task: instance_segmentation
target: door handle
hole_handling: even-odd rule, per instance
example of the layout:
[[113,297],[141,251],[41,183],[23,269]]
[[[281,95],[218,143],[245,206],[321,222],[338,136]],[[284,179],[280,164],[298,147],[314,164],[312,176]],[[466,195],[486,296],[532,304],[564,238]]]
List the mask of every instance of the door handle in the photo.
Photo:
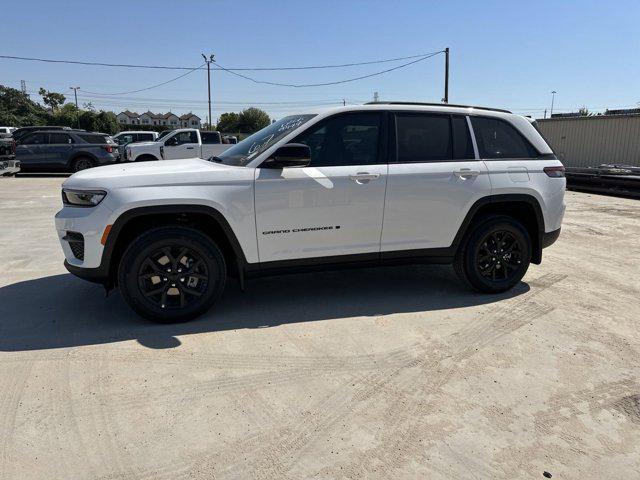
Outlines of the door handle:
[[462,168],[458,170],[453,172],[455,175],[462,179],[477,177],[480,173],[478,170],[474,170],[467,168]]
[[376,173],[372,174],[367,172],[359,172],[354,175],[350,175],[350,179],[355,182],[359,184],[363,184],[367,183],[372,180],[374,180],[380,177],[380,173]]
[[190,150],[194,149],[194,147],[186,147],[186,149]]

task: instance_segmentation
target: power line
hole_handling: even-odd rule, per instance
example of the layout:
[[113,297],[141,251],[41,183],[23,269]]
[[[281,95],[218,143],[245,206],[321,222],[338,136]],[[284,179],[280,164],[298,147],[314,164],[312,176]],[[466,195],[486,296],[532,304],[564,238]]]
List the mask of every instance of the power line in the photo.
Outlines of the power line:
[[338,81],[309,84],[289,84],[259,80],[237,72],[231,69],[223,67],[223,66],[216,62],[216,64],[223,70],[227,72],[250,81],[257,84],[261,84],[298,88],[325,86],[342,84],[364,79],[369,78],[400,69],[427,59],[443,52],[444,51],[438,51],[398,66],[369,74]]
[[[279,67],[236,67],[225,69],[223,67],[213,69],[217,70],[252,71],[272,71],[297,70],[343,68],[357,66],[385,63],[425,57],[434,54],[442,53],[444,50],[441,51],[415,55],[378,60],[340,64],[324,65],[299,66]],[[121,68],[159,69],[174,70],[193,70],[193,67],[168,66],[148,65],[126,64],[117,64],[98,62],[52,59],[32,57],[26,57],[6,55],[0,55],[0,58],[12,60],[31,61],[50,63],[70,64],[90,66],[116,67]],[[203,64],[195,69],[203,69]]]
[[123,95],[145,91],[153,89],[167,84],[173,82],[186,76],[201,68],[203,64],[202,65],[191,70],[179,76],[164,82],[154,85],[140,89],[125,92],[109,93],[100,93],[85,91],[87,93],[97,95],[113,96],[118,95]]

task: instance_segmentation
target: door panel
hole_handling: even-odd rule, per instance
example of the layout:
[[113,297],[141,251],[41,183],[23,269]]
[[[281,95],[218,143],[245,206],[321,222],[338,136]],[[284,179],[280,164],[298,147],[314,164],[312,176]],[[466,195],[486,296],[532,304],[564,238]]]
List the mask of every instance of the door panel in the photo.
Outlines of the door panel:
[[487,170],[482,161],[469,160],[457,162],[436,162],[397,164],[389,165],[381,251],[407,250],[450,247],[470,207],[480,198],[487,195],[491,188]]
[[387,175],[386,154],[386,124],[382,115],[376,112],[334,115],[313,125],[291,142],[309,145],[311,160],[307,168],[256,168],[255,197],[258,246],[261,262],[293,259],[356,254],[379,253]]
[[[169,160],[174,159],[194,158],[200,156],[200,146],[197,134],[194,130],[190,132],[179,132],[165,141],[164,150],[164,159]],[[172,141],[173,139],[177,139],[179,145],[167,145],[167,143]]]
[[491,187],[487,169],[483,162],[475,158],[473,144],[465,117],[456,115],[398,112],[395,117],[395,139],[396,145],[395,160],[389,167],[381,248],[381,252],[445,248],[451,245],[470,207],[480,198],[489,194]]
[[335,166],[275,169],[256,169],[255,195],[258,244],[260,262],[291,259],[379,252],[387,168],[387,165],[362,165],[358,166]]

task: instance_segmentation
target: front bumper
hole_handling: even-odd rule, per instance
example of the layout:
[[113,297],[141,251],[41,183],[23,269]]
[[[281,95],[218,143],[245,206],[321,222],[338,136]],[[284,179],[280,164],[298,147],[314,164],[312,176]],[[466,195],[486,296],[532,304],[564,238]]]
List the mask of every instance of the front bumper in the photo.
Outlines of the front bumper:
[[10,159],[12,160],[6,160],[2,159],[4,160],[0,160],[0,175],[11,175],[20,172],[20,168],[21,162],[18,160]]
[[[61,246],[65,256],[65,261],[70,267],[84,270],[98,268],[101,264],[104,248],[101,242],[104,231],[107,225],[111,224],[113,212],[102,203],[96,207],[88,208],[64,206],[55,216],[55,226]],[[83,242],[82,258],[78,258],[78,250],[77,245],[70,245],[75,241],[77,242],[80,237]]]

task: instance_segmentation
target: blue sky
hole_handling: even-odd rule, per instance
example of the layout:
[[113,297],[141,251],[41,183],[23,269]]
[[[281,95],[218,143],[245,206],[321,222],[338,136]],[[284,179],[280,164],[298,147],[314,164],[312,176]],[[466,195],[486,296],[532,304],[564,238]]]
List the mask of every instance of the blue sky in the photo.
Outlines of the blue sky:
[[[345,63],[399,57],[451,48],[450,102],[502,107],[541,117],[550,104],[552,90],[557,90],[556,111],[570,111],[586,105],[591,110],[637,106],[640,101],[640,1],[467,1],[287,1],[137,0],[100,2],[68,0],[25,1],[20,8],[12,8],[10,22],[5,17],[0,35],[0,54],[113,63],[196,66],[202,63],[200,52],[212,52],[224,67],[268,67]],[[198,71],[165,86],[132,95],[98,96],[83,92],[110,93],[140,89],[175,77],[184,72],[48,64],[0,59],[0,83],[18,88],[23,78],[29,91],[36,92],[40,86],[67,94],[69,86],[80,86],[80,102],[91,101],[96,107],[114,110],[196,112],[204,119],[206,112],[206,72]],[[361,81],[339,85],[299,89],[254,84],[221,71],[213,72],[213,118],[254,104],[278,118],[314,105],[369,101],[377,90],[381,100],[438,101],[442,98],[444,59],[441,55],[396,71]],[[396,64],[383,64],[341,69],[285,72],[246,72],[258,79],[286,83],[313,83],[343,79],[371,73]]]

